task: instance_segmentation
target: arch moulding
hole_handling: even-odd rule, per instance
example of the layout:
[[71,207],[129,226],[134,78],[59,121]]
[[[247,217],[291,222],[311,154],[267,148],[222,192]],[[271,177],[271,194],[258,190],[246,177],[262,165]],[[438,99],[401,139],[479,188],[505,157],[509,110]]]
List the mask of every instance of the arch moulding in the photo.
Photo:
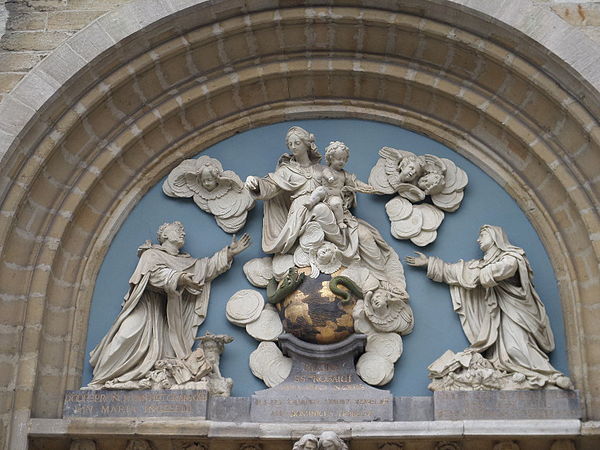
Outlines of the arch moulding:
[[531,1],[351,1],[282,2],[266,0],[235,1],[135,0],[101,17],[63,44],[28,74],[0,106],[0,316],[7,319],[1,346],[2,379],[8,387],[1,393],[0,418],[6,449],[26,445],[26,423],[35,418],[61,418],[63,391],[79,388],[91,295],[102,258],[118,228],[140,197],[180,160],[236,133],[268,123],[304,118],[357,117],[395,124],[430,136],[469,158],[499,182],[527,214],[548,251],[558,280],[566,328],[571,374],[585,401],[587,420],[600,420],[600,353],[594,344],[599,341],[600,243],[599,197],[600,137],[600,51],[583,35]]

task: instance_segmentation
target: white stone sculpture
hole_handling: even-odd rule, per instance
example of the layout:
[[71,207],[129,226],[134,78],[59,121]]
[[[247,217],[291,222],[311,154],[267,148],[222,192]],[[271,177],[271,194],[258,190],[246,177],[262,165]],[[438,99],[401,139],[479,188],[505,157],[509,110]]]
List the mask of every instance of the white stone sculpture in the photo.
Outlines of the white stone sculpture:
[[233,384],[233,379],[223,377],[220,371],[220,356],[224,351],[225,344],[232,343],[233,337],[226,335],[215,335],[207,331],[204,336],[196,339],[201,341],[201,348],[204,354],[206,362],[211,365],[211,370],[203,377],[195,388],[208,390],[211,396],[229,397]]
[[321,186],[318,186],[311,194],[309,200],[304,205],[310,212],[318,203],[323,202],[327,204],[333,213],[340,230],[346,228],[345,217],[345,212],[355,202],[354,192],[374,193],[376,191],[372,187],[365,183],[360,182],[357,178],[343,169],[349,158],[349,149],[343,142],[335,141],[330,143],[326,150],[325,155],[328,166],[322,169],[321,180]]
[[[320,164],[321,156],[316,146],[314,136],[300,127],[294,126],[287,132],[286,143],[292,154],[285,154],[280,158],[275,171],[262,178],[251,176],[247,178],[246,185],[254,198],[264,200],[264,212],[262,246],[265,253],[276,255],[293,255],[303,235],[310,225],[319,227],[323,235],[323,240],[334,244],[340,252],[343,266],[348,266],[357,260],[379,280],[387,282],[404,291],[406,287],[402,266],[396,253],[384,240],[376,229],[364,221],[353,216],[350,210],[355,200],[355,192],[375,192],[372,188],[338,166],[336,162],[338,158],[345,163],[349,156],[349,148],[339,141],[329,144],[330,166],[326,167]],[[337,186],[336,190],[328,190],[328,197],[312,206],[311,196],[317,188],[324,187],[329,181],[323,181],[328,172],[335,174],[333,183]],[[343,221],[338,222],[334,209],[327,200],[331,194],[334,198],[339,189],[343,200]],[[340,189],[342,179],[344,184]]]
[[[386,204],[386,211],[391,223],[391,234],[398,239],[409,239],[418,246],[426,246],[437,238],[437,231],[444,218],[444,212],[455,212],[460,206],[468,180],[467,174],[450,160],[427,154],[419,156],[407,151],[384,147],[379,152],[381,157],[371,171],[368,183],[380,194],[398,194]],[[415,204],[424,200],[429,195],[433,205],[425,203]]]
[[268,387],[273,387],[284,381],[290,374],[292,366],[292,361],[290,357],[285,357],[281,351],[274,342],[261,342],[256,350],[251,353],[249,360],[250,369],[256,377],[264,381]]
[[343,440],[339,438],[335,432],[331,431],[325,431],[318,437],[313,434],[306,434],[293,444],[292,450],[315,450],[319,449],[328,450],[348,450],[348,446]]
[[373,351],[367,351],[361,355],[356,364],[356,371],[363,381],[371,385],[378,386],[382,386],[388,383],[392,380],[394,373],[394,365],[389,359]]
[[313,434],[305,434],[297,441],[293,445],[292,450],[317,450],[319,441],[317,437]]
[[[361,365],[365,381],[380,385],[389,382],[394,372],[393,365],[402,352],[400,333],[406,334],[412,330],[412,312],[409,305],[403,269],[398,256],[375,228],[354,216],[351,210],[356,201],[356,192],[375,193],[375,189],[344,169],[350,154],[348,147],[341,141],[331,142],[326,150],[327,166],[320,164],[321,156],[317,149],[314,136],[300,127],[291,127],[286,136],[286,144],[291,153],[281,157],[274,172],[263,178],[249,176],[245,184],[254,198],[264,200],[264,213],[262,243],[263,250],[273,257],[252,260],[245,267],[246,276],[253,285],[259,287],[267,287],[269,275],[279,282],[278,290],[288,283],[294,284],[293,280],[300,272],[314,278],[324,275],[340,278],[345,277],[356,285],[353,295],[385,288],[395,295],[374,313],[369,300],[367,308],[362,300],[357,301],[361,313],[353,314],[356,331],[372,334],[393,333],[400,341],[391,336],[392,350],[386,353],[381,346],[385,339],[371,339],[370,353],[363,361],[384,359],[374,368]],[[243,323],[228,313],[228,319],[233,323],[246,326],[248,333],[262,342],[250,358],[250,365],[254,374],[270,386],[283,381],[282,374],[289,374],[288,363],[274,343],[281,331],[281,319],[276,320],[276,310],[268,306],[260,313],[260,319],[254,316]],[[365,314],[370,314],[378,326],[373,325]],[[279,302],[269,295],[269,302]],[[273,366],[272,373],[264,368]]]
[[532,280],[532,271],[524,250],[511,244],[502,228],[497,226],[483,225],[477,242],[484,253],[483,259],[448,264],[435,257],[428,257],[419,252],[405,259],[410,266],[427,268],[427,276],[435,281],[449,284],[454,309],[458,314],[464,331],[471,345],[463,352],[455,354],[449,350],[430,366],[430,376],[433,380],[429,388],[434,390],[525,389],[537,389],[550,386],[557,386],[564,389],[572,388],[570,380],[551,365],[547,354],[554,349],[554,338],[544,306],[534,288]]
[[265,304],[263,297],[259,292],[251,289],[245,289],[237,292],[231,296],[226,305],[226,317],[232,324],[243,327],[259,318]]
[[188,198],[192,197],[195,203],[204,211],[214,216],[218,225],[227,233],[234,233],[240,230],[245,224],[248,212],[253,208],[255,203],[239,177],[232,171],[224,171],[219,160],[204,155],[199,158],[185,160],[172,170],[163,184],[163,192],[170,197]]
[[366,292],[364,300],[358,301],[353,311],[355,330],[367,335],[367,343],[364,354],[360,357],[357,363],[357,372],[362,379],[369,384],[379,386],[387,384],[394,377],[394,364],[402,355],[403,347],[401,335],[409,334],[413,330],[414,321],[412,310],[406,301],[407,297],[405,293],[387,286],[377,286],[376,288]]
[[246,325],[246,332],[259,341],[275,341],[283,332],[283,326],[277,310],[271,305],[267,303],[262,311],[256,320]]
[[243,271],[247,278],[253,286],[261,288],[266,288],[270,279],[274,277],[273,270],[273,261],[272,257],[264,257],[262,258],[254,258],[244,264]]
[[331,431],[323,431],[319,437],[319,441],[318,450],[348,450],[348,446],[335,432]]
[[140,389],[173,387],[169,372],[171,366],[179,374],[177,384],[198,380],[207,369],[199,352],[191,352],[198,326],[204,321],[207,311],[212,280],[229,269],[234,256],[245,250],[250,244],[250,237],[245,234],[237,241],[234,236],[231,244],[209,258],[197,259],[179,251],[184,246],[185,232],[181,222],[164,223],[158,230],[158,245],[147,242],[138,249],[140,260],[129,281],[130,288],[117,319],[106,335],[90,354],[90,362],[93,368],[93,378],[88,387],[92,389]]

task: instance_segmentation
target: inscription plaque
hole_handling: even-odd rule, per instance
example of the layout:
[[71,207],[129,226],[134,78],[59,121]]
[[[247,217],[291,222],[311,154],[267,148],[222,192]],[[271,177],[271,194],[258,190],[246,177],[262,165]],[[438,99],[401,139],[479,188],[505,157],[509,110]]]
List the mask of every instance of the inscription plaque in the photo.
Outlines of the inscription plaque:
[[557,389],[531,391],[527,390],[513,391],[434,391],[434,420],[485,420],[516,420],[539,419],[547,420],[560,419],[580,419],[582,415],[577,391]]
[[206,418],[208,393],[204,390],[145,390],[141,391],[113,390],[78,390],[66,392],[63,413],[63,417],[193,417]]
[[340,343],[328,345],[319,345],[307,343],[289,335],[283,335],[279,339],[283,352],[292,358],[292,369],[287,379],[278,386],[255,393],[251,401],[251,419],[256,422],[329,422],[344,421],[348,422],[367,421],[393,421],[393,397],[390,392],[374,388],[364,383],[356,374],[354,362],[355,356],[362,351],[367,336],[354,334]]

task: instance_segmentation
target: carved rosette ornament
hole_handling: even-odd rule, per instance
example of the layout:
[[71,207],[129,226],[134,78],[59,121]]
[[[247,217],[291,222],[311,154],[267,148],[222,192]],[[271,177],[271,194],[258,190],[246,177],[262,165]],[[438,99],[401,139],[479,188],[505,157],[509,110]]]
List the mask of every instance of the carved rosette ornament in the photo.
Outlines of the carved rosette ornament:
[[[444,218],[444,212],[455,212],[460,206],[468,180],[467,174],[450,160],[427,154],[419,156],[411,152],[383,146],[379,153],[380,158],[371,171],[369,183],[380,194],[398,194],[387,203],[385,208],[391,223],[391,234],[398,239],[410,239],[415,245],[425,246],[436,240],[438,229]],[[433,204],[422,203],[428,196]]]
[[561,439],[553,442],[550,448],[550,450],[575,450],[576,448],[575,442],[572,440],[565,439]]
[[181,450],[208,450],[208,445],[200,442],[183,442],[185,443],[181,443],[179,447],[175,447]]
[[239,450],[263,450],[263,446],[261,444],[255,443],[245,443],[240,445]]
[[97,445],[95,441],[90,439],[76,439],[71,442],[69,449],[72,450],[95,450],[97,449]]
[[571,381],[551,365],[547,354],[554,349],[554,338],[545,308],[533,285],[533,274],[524,250],[510,243],[504,230],[497,226],[483,225],[477,240],[484,254],[482,259],[447,263],[436,257],[429,257],[419,252],[405,259],[410,266],[426,268],[428,277],[434,281],[449,284],[454,309],[460,317],[463,330],[471,345],[462,352],[456,353],[449,350],[428,367],[432,390],[488,390],[503,389],[510,390],[552,388],[572,389]]
[[315,450],[319,449],[328,450],[348,450],[348,446],[334,431],[323,431],[319,437],[312,434],[303,435],[300,439],[293,444],[292,450]]
[[436,443],[435,450],[461,450],[461,445],[457,442],[445,441],[440,442]]
[[199,208],[215,217],[218,226],[228,233],[234,233],[240,230],[245,224],[248,212],[254,207],[254,200],[250,195],[239,177],[232,171],[224,170],[220,162],[216,159],[204,155],[197,159],[191,159],[185,160],[172,170],[163,184],[163,192],[170,197],[187,198],[191,197]]
[[154,450],[153,447],[149,441],[141,439],[131,439],[133,440],[129,440],[125,449],[126,450]]
[[512,441],[505,441],[497,443],[493,446],[493,450],[520,450],[519,446],[516,442]]

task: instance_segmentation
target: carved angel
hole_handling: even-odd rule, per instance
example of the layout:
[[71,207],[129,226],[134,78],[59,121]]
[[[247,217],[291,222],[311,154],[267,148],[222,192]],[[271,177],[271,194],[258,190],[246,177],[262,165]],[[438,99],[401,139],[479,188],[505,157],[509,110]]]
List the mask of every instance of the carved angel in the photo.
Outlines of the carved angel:
[[[386,210],[390,219],[392,235],[399,239],[409,239],[417,245],[424,246],[434,241],[437,236],[437,230],[444,218],[444,212],[455,212],[460,206],[468,180],[467,174],[450,160],[429,154],[419,155],[403,150],[384,147],[378,152],[381,157],[371,171],[369,182],[377,191],[386,194],[398,194],[395,198],[386,204]],[[433,204],[414,204],[425,200],[428,195]]]
[[184,160],[171,172],[163,184],[163,192],[170,197],[193,198],[194,202],[204,211],[213,215],[219,227],[228,233],[234,233],[240,230],[245,224],[248,211],[254,207],[255,202],[239,177],[232,171],[224,171],[220,162],[208,156],[201,156],[200,158]]
[[366,383],[376,386],[382,386],[390,382],[394,375],[394,363],[401,357],[403,350],[402,336],[411,333],[414,325],[414,317],[406,293],[396,289],[389,285],[375,285],[371,290],[367,291],[363,299],[358,301],[353,309],[354,327],[356,331],[367,335],[367,344],[364,353],[357,362],[357,373]]

